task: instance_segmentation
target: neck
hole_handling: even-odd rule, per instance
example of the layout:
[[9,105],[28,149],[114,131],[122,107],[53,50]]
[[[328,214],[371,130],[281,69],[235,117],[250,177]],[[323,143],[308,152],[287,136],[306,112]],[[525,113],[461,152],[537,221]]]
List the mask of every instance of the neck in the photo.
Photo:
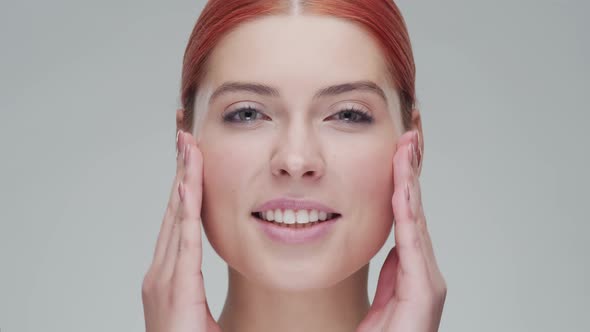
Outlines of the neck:
[[270,289],[258,284],[254,284],[229,266],[229,279],[228,292],[223,310],[219,318],[218,323],[224,332],[273,332],[280,331],[284,332],[299,331],[347,331],[354,332],[369,310],[370,305],[367,293],[367,287],[369,263],[348,278],[330,288],[312,290],[303,292],[289,292],[278,289]]

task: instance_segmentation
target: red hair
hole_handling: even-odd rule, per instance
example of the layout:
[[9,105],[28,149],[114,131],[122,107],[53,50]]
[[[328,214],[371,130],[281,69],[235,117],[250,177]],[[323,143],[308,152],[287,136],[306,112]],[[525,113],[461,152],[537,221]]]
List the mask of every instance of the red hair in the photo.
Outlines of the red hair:
[[288,14],[298,8],[302,14],[333,16],[349,20],[358,24],[372,34],[383,50],[390,78],[399,94],[404,129],[410,127],[412,109],[415,102],[415,67],[411,45],[405,22],[398,8],[392,0],[209,0],[198,19],[189,39],[184,55],[181,88],[181,101],[184,112],[183,127],[192,130],[195,96],[200,81],[206,69],[207,58],[217,43],[226,32],[235,28],[241,23],[263,16]]

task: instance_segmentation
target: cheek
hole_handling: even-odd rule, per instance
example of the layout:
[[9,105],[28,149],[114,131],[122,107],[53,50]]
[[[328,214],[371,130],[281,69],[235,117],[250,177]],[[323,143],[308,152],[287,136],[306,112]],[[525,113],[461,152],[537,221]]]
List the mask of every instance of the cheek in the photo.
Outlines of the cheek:
[[347,196],[355,201],[349,202],[361,212],[366,213],[378,213],[382,214],[386,210],[391,210],[391,199],[393,192],[393,170],[392,166],[393,150],[392,145],[380,145],[374,144],[368,144],[363,148],[358,149],[353,153],[348,153],[339,157],[339,160],[333,162],[335,166],[336,171],[341,179],[341,183],[346,186]]
[[249,207],[244,199],[249,197],[248,192],[249,188],[248,179],[252,177],[253,169],[256,165],[257,160],[253,157],[256,153],[250,149],[244,149],[230,142],[219,140],[214,145],[202,147],[204,166],[203,202],[202,213],[204,230],[209,241],[220,257],[227,261],[231,261],[231,254],[240,251],[238,247],[241,243],[237,224],[243,223],[248,216],[244,213]]
[[347,227],[345,244],[349,248],[356,248],[353,250],[347,249],[347,255],[350,259],[349,264],[359,266],[367,263],[380,249],[387,239],[392,228],[393,214],[391,202],[394,188],[392,163],[395,144],[371,142],[356,150],[353,158],[343,156],[337,165],[338,172],[343,180],[340,185],[346,187],[340,189],[346,194],[343,198],[351,208]]

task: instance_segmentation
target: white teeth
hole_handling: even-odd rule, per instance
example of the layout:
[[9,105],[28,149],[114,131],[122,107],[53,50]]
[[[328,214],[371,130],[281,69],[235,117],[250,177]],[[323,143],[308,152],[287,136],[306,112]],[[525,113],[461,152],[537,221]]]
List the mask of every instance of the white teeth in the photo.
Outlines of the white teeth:
[[318,215],[318,211],[316,210],[311,210],[309,214],[309,222],[315,222],[319,220]]
[[[272,210],[270,210],[266,212],[266,214],[265,219],[269,221],[274,221],[274,211]],[[261,214],[263,214],[262,212]]]
[[288,224],[293,224],[296,222],[294,210],[285,210],[284,213],[283,218],[285,223]]
[[300,224],[308,223],[309,221],[308,211],[306,210],[298,210],[296,214],[296,222]]
[[281,210],[280,209],[276,209],[274,212],[274,221],[279,222],[277,223],[282,223],[283,221],[283,215]]
[[277,209],[273,210],[262,211],[258,213],[258,217],[264,220],[269,221],[273,221],[278,223],[293,224],[304,224],[327,220],[331,219],[336,215],[333,213],[329,213],[324,211],[312,210],[294,210],[288,209],[286,210]]

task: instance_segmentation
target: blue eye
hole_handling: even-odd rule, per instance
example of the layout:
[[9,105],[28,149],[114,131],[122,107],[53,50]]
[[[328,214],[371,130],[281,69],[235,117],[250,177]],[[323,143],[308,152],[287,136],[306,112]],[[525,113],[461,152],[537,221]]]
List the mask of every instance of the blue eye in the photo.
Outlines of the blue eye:
[[350,107],[345,109],[344,109],[327,119],[335,118],[334,117],[338,120],[348,123],[373,123],[373,117],[367,112],[363,110]]
[[[223,116],[223,121],[231,123],[251,123],[263,119],[269,119],[266,116],[255,108],[250,106],[246,106],[231,112]],[[345,122],[346,123],[364,123],[368,124],[373,122],[373,117],[368,112],[361,109],[356,109],[352,107],[348,107],[329,117],[328,120],[333,119]]]
[[243,107],[238,109],[223,116],[224,122],[233,122],[237,123],[244,122],[253,122],[260,119],[265,116],[256,109],[250,106],[246,106],[248,107]]

